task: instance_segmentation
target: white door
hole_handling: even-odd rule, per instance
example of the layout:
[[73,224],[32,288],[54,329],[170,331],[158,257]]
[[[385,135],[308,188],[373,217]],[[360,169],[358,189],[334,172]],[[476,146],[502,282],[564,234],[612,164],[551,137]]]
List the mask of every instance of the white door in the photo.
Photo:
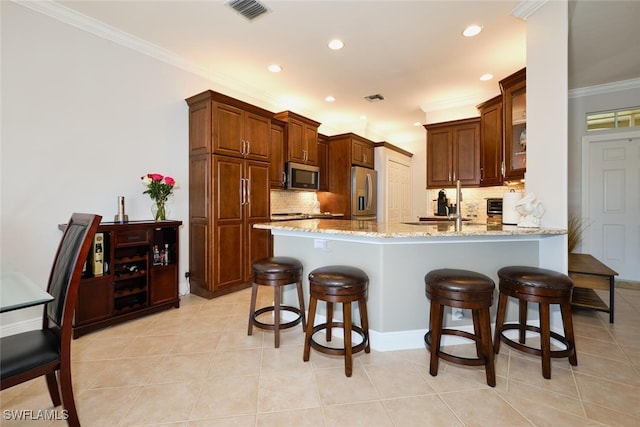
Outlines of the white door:
[[585,252],[589,253],[617,272],[620,279],[640,281],[640,137],[622,138],[610,134],[609,139],[595,140],[588,143],[588,174],[586,191],[587,195],[587,216],[590,224],[586,231],[587,235]]
[[405,221],[409,221],[411,216],[411,186],[410,167],[406,165],[389,159],[388,164],[388,181],[387,204],[387,222],[394,223]]

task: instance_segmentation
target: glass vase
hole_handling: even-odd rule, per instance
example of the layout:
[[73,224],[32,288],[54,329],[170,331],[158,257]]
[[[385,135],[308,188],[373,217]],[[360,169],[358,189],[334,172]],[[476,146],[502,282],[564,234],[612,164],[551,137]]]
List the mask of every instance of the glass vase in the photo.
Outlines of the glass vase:
[[151,210],[155,221],[162,221],[167,220],[168,215],[168,211],[164,201],[157,201],[151,206]]

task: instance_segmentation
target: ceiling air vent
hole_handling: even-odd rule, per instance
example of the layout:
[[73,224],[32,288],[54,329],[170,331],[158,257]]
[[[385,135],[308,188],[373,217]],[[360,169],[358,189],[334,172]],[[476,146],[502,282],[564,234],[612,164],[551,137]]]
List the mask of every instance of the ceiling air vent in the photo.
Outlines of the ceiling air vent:
[[376,102],[384,100],[384,97],[380,94],[375,94],[373,95],[365,96],[365,99],[369,101],[370,102]]
[[238,13],[243,16],[250,21],[269,11],[264,5],[259,2],[255,0],[231,0],[225,4],[233,9]]

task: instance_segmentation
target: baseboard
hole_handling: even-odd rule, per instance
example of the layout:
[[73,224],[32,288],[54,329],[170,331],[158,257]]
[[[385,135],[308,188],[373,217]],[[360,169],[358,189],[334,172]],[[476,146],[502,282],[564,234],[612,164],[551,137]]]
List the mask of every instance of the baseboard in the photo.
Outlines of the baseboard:
[[38,329],[42,328],[42,315],[34,318],[27,320],[22,321],[0,326],[0,336],[3,337],[13,335],[20,333]]

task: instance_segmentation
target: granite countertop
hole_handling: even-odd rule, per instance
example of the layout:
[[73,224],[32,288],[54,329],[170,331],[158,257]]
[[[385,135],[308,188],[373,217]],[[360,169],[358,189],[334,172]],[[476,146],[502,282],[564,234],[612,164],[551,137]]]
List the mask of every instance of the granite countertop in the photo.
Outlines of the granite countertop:
[[271,221],[286,221],[304,219],[322,219],[343,218],[344,214],[326,212],[324,213],[280,213],[272,214],[270,218]]
[[476,223],[464,222],[460,231],[456,231],[454,222],[448,223],[443,222],[401,223],[380,223],[373,221],[310,219],[282,221],[255,224],[254,228],[305,232],[323,234],[331,234],[385,238],[430,237],[479,236],[515,236],[538,235],[558,235],[567,233],[567,229],[541,228],[523,228],[511,225]]

